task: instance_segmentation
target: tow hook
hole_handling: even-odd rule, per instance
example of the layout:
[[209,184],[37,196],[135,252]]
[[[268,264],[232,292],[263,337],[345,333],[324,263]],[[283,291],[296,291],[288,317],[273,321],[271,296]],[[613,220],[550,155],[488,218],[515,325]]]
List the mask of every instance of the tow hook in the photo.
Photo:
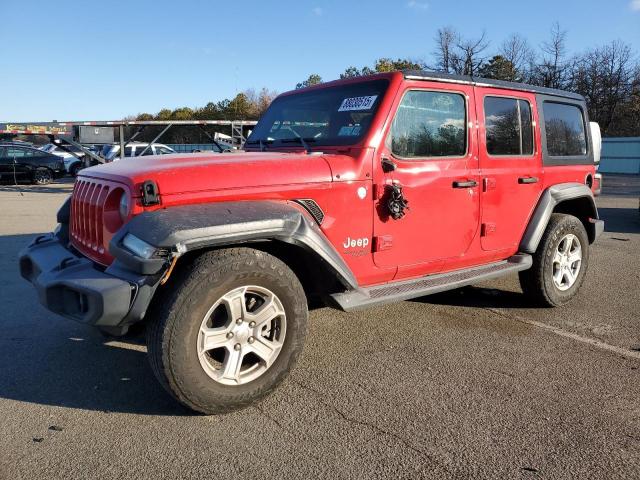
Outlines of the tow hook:
[[172,254],[169,266],[160,281],[160,285],[164,285],[169,279],[174,269],[178,259],[181,256],[186,252],[185,246],[181,244],[176,245],[176,250]]

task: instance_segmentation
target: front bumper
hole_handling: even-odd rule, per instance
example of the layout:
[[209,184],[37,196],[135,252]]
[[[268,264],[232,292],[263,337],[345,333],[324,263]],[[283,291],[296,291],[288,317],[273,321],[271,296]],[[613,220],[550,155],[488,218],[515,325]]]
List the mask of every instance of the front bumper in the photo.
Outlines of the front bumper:
[[31,244],[20,252],[19,261],[21,275],[35,286],[40,303],[53,312],[62,316],[82,323],[108,327],[128,325],[139,321],[143,318],[155,290],[160,280],[161,275],[141,275],[117,266],[102,271],[91,261],[66,248],[61,240],[53,234],[38,236]]

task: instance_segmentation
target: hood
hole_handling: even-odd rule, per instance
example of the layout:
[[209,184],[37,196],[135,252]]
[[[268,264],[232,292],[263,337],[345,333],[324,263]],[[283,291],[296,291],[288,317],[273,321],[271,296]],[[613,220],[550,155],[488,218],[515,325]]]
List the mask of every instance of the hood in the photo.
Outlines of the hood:
[[263,152],[215,153],[182,154],[125,158],[114,162],[89,168],[81,171],[81,176],[107,179],[129,185],[134,192],[139,190],[132,187],[148,180],[155,180],[162,195],[235,188],[331,182],[331,169],[323,155],[309,155],[305,153]]

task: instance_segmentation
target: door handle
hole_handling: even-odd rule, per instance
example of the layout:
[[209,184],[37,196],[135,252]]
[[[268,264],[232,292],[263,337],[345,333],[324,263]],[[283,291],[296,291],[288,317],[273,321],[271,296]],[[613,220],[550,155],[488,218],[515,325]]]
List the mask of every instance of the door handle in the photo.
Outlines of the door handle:
[[476,187],[478,183],[474,180],[466,180],[464,181],[455,181],[452,183],[452,187],[455,188],[469,188]]
[[531,184],[536,183],[540,180],[536,177],[522,177],[518,178],[518,183],[521,184]]

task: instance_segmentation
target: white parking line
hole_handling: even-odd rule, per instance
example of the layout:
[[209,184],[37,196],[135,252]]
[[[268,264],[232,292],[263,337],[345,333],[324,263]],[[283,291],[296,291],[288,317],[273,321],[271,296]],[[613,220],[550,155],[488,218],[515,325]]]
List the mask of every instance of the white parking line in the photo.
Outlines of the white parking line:
[[571,332],[534,320],[523,318],[517,315],[508,315],[498,310],[491,308],[486,308],[490,311],[501,316],[516,320],[523,323],[544,329],[562,337],[566,338],[590,345],[603,350],[609,351],[628,358],[632,358],[640,360],[640,352],[626,349],[600,341],[596,339],[584,336]]

